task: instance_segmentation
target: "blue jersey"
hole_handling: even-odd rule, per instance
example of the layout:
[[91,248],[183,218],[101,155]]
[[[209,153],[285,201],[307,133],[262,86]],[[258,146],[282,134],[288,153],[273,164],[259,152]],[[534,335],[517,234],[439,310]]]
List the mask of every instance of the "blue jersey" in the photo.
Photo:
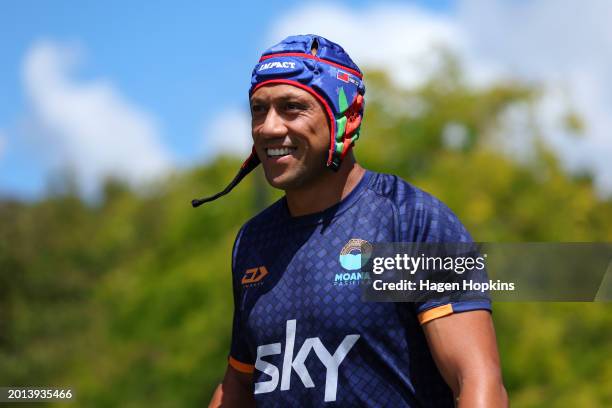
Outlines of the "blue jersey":
[[479,309],[490,310],[490,301],[458,298],[444,305],[434,301],[418,303],[367,302],[361,300],[361,274],[345,255],[365,241],[372,243],[397,242],[471,242],[470,235],[452,212],[437,199],[395,176],[367,171],[350,194],[339,203],[322,212],[291,218],[285,198],[281,199],[246,223],[239,233],[234,245],[232,265],[235,309],[229,363],[237,370],[253,374],[255,400],[262,406],[350,406],[430,407],[454,406],[452,392],[442,378],[432,358],[421,325],[427,321],[447,314]]

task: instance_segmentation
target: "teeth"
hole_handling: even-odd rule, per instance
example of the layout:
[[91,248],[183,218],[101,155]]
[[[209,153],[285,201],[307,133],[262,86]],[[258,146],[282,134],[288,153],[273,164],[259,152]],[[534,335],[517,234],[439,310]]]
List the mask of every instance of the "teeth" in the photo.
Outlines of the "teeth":
[[291,148],[268,148],[267,150],[266,148],[267,154],[268,156],[277,157],[284,156],[290,154],[293,149]]

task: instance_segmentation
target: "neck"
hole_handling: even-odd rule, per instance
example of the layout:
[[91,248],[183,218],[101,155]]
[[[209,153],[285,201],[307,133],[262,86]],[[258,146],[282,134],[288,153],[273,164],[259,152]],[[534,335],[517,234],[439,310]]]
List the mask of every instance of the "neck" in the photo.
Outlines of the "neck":
[[322,211],[338,203],[344,198],[354,189],[361,179],[366,170],[356,162],[353,155],[349,154],[345,159],[337,172],[328,171],[328,173],[306,186],[293,190],[287,190],[286,195],[287,205],[292,216],[300,216]]

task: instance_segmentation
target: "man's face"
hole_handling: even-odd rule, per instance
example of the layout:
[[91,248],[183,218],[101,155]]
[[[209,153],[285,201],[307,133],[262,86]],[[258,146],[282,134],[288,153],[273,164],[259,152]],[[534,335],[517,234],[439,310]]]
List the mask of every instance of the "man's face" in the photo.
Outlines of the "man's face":
[[323,176],[326,171],[325,165],[328,153],[330,132],[327,117],[321,104],[309,92],[293,86],[284,84],[271,84],[260,88],[253,93],[250,101],[252,118],[252,134],[257,155],[262,162],[267,180],[274,187],[285,190],[300,188]]

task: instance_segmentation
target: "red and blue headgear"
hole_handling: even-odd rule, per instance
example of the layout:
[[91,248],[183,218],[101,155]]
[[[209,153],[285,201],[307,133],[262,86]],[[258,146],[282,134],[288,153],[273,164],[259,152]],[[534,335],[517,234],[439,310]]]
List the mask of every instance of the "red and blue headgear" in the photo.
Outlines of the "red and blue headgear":
[[[341,46],[317,35],[299,35],[288,37],[278,44],[265,51],[252,72],[249,98],[259,87],[271,84],[288,84],[301,88],[315,97],[323,106],[329,121],[330,133],[330,146],[326,166],[335,171],[339,169],[341,162],[358,138],[363,114],[365,88],[362,78],[362,73]],[[240,170],[232,182],[222,191],[208,198],[192,200],[192,205],[196,207],[206,202],[212,201],[228,193],[251,171],[261,162],[252,148],[252,153],[242,165]]]

